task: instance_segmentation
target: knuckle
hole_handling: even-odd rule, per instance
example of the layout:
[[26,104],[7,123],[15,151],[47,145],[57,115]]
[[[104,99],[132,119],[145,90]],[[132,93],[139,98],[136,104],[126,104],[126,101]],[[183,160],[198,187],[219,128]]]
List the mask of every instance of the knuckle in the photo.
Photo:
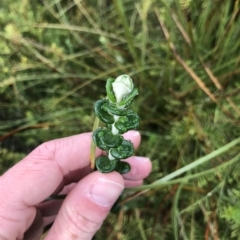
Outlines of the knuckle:
[[45,161],[46,160],[53,159],[55,154],[55,146],[54,141],[50,142],[47,142],[43,143],[36,148],[32,151],[31,156],[33,156],[34,155],[36,159],[40,158],[43,159],[43,157],[46,157]]
[[75,209],[68,209],[70,210],[66,211],[67,218],[67,222],[71,225],[68,229],[73,232],[76,233],[76,232],[80,233],[84,233],[88,235],[92,235],[93,234],[100,228],[101,224],[101,222],[97,222],[88,218],[88,217],[83,215],[83,213],[81,213]]

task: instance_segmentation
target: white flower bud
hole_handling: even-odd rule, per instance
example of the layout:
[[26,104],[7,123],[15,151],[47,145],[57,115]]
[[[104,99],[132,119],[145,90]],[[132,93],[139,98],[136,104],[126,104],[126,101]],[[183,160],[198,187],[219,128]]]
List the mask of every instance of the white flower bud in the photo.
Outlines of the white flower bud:
[[118,77],[117,77],[113,83],[112,84],[113,89],[116,99],[117,103],[121,102],[126,96],[132,92],[133,88],[134,88],[132,79],[127,75],[122,75]]

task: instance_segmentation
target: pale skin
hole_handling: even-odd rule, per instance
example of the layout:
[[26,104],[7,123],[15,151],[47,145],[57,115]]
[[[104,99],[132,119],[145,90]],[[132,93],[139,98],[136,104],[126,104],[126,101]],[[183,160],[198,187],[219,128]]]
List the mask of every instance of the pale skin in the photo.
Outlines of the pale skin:
[[[90,155],[91,133],[84,133],[78,135],[46,142],[35,149],[22,160],[11,168],[4,174],[0,178],[0,240],[39,240],[42,233],[43,227],[54,221],[53,225],[44,240],[90,240],[101,226],[108,214],[112,206],[121,194],[125,187],[132,187],[141,185],[144,178],[148,176],[151,171],[152,164],[148,158],[133,156],[126,160],[131,166],[131,171],[126,174],[122,175],[116,172],[107,173],[91,172],[90,167]],[[139,146],[141,138],[137,131],[130,131],[123,135],[126,139],[131,140],[135,148]],[[61,193],[68,194],[64,200],[53,200],[48,202],[42,203],[49,195]],[[97,157],[103,153],[99,150],[97,150]]]

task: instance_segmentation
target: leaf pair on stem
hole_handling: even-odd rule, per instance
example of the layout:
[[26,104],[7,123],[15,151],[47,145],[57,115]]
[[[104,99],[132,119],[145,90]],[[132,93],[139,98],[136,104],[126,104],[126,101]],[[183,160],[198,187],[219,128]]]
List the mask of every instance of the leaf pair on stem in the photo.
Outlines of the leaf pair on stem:
[[125,140],[121,134],[122,134],[130,130],[135,129],[139,126],[139,118],[137,114],[129,108],[135,96],[139,94],[137,88],[134,88],[132,79],[127,75],[122,75],[115,79],[111,78],[107,80],[106,88],[107,94],[107,99],[98,100],[94,105],[94,109],[97,116],[100,120],[106,124],[106,127],[98,128],[94,131],[92,136],[93,140],[97,147],[107,152],[107,156],[101,156],[96,159],[96,168],[101,172],[107,173],[108,172],[117,171],[122,174],[126,173],[130,171],[130,165],[126,162],[120,160],[125,159],[133,155],[134,151],[133,145],[131,141]]

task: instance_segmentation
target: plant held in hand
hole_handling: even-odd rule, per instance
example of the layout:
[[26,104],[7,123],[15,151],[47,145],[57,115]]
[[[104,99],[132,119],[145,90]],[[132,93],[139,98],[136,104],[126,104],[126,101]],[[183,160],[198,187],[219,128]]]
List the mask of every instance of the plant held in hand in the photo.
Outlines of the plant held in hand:
[[124,139],[122,135],[121,135],[129,130],[136,129],[139,125],[139,118],[137,114],[129,108],[135,96],[138,95],[138,90],[134,87],[132,79],[127,75],[121,75],[115,79],[111,78],[107,80],[106,88],[107,94],[107,99],[98,100],[94,106],[95,112],[97,116],[100,120],[106,124],[106,127],[98,128],[94,131],[92,137],[95,144],[101,149],[107,152],[107,156],[101,156],[96,159],[96,168],[101,172],[107,173],[108,172],[116,171],[122,174],[126,173],[130,171],[130,165],[126,162],[120,160],[125,159],[133,155],[134,151],[133,144],[129,141]]

